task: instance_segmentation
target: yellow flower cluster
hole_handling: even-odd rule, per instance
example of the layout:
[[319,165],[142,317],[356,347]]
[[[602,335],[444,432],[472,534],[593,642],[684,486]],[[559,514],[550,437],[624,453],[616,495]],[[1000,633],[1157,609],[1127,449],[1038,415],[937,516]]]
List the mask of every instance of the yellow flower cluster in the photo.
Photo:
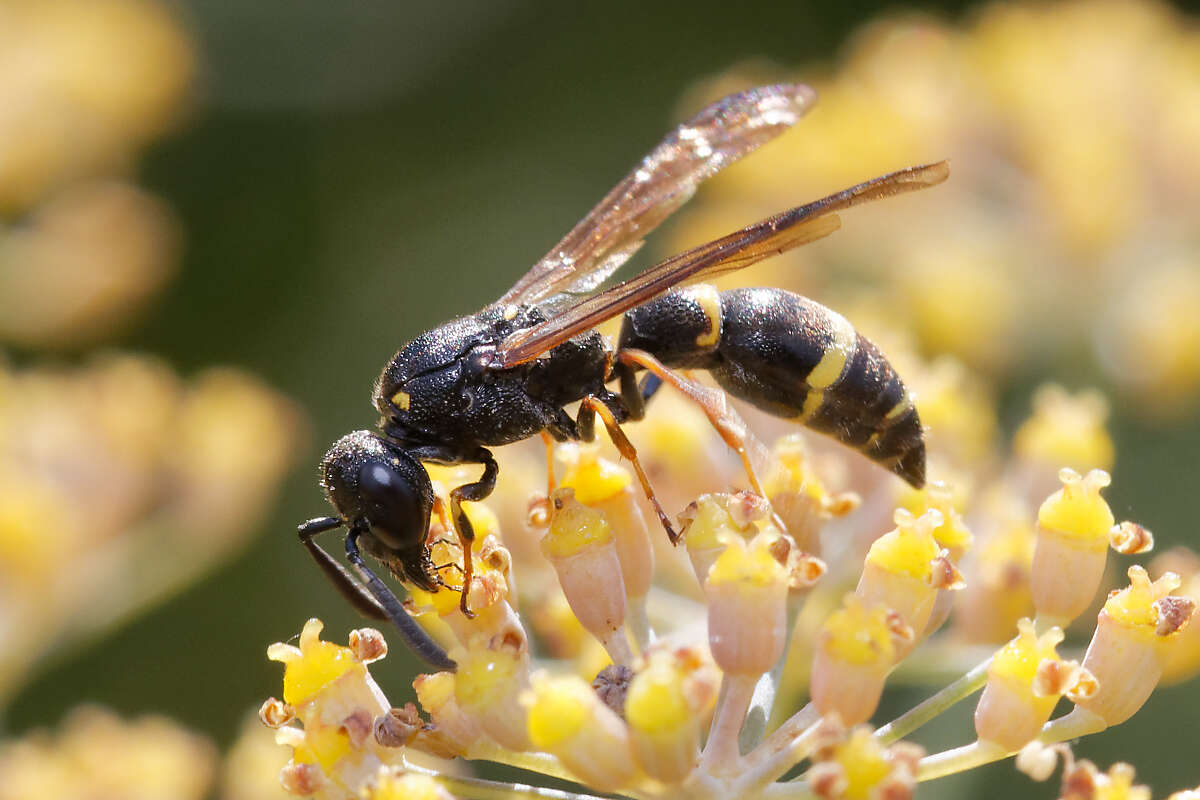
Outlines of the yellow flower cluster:
[[160,289],[173,272],[177,236],[172,216],[161,202],[125,179],[140,150],[170,127],[181,111],[196,68],[191,43],[165,5],[155,0],[11,0],[0,6],[0,195],[0,340],[36,347],[86,343],[128,321],[130,314]]
[[[456,671],[421,676],[413,683],[420,706],[393,710],[369,678],[362,653],[318,641],[311,622],[297,647],[275,645],[271,657],[287,662],[283,700],[263,710],[294,754],[283,783],[295,795],[337,798],[375,795],[401,774],[430,778],[417,756],[496,761],[635,797],[870,797],[907,797],[920,782],[1015,754],[1031,741],[1059,742],[1121,723],[1141,706],[1165,673],[1182,680],[1198,671],[1188,626],[1195,605],[1171,571],[1152,583],[1141,566],[1130,568],[1130,587],[1109,597],[1083,659],[1058,656],[1063,631],[1101,595],[1108,548],[1135,555],[1153,546],[1148,530],[1115,519],[1101,492],[1111,481],[1102,469],[1061,469],[1048,492],[1044,461],[1062,454],[1063,431],[1041,424],[1046,404],[1040,402],[1022,428],[1028,447],[1007,456],[996,451],[974,468],[958,451],[931,443],[931,461],[962,481],[914,492],[845,449],[786,435],[771,451],[771,493],[788,492],[811,549],[802,551],[769,501],[747,490],[701,494],[678,515],[684,547],[671,548],[661,528],[650,525],[633,477],[602,444],[558,446],[566,484],[545,495],[540,444],[502,451],[502,482],[488,502],[466,506],[479,531],[468,616],[458,604],[461,553],[446,520],[435,520],[429,535],[445,585],[434,592],[412,591],[408,609],[459,665]],[[629,429],[647,464],[667,464],[655,442],[692,438],[686,449],[713,457],[654,472],[657,487],[747,483],[737,456],[709,448],[716,432],[651,415]],[[890,676],[899,670],[920,681],[923,648],[936,653],[937,672],[963,675],[929,700],[877,729],[854,726],[871,721]],[[897,740],[983,687],[975,715],[978,741],[934,755]],[[438,762],[430,790],[470,794],[482,785]],[[981,664],[961,636],[967,632],[1001,647]],[[1178,552],[1169,561],[1194,583],[1200,560]],[[1109,441],[1102,422],[1074,427],[1075,436]],[[631,592],[625,574],[643,575],[653,563],[653,584]],[[439,503],[459,473],[437,470]],[[780,776],[808,762],[803,782],[778,784]],[[1073,711],[1047,722],[1062,696],[1076,705]],[[863,502],[832,503],[840,488],[853,489]],[[976,585],[984,598],[1003,594],[1006,603],[968,602]],[[511,495],[534,490],[532,502]]]
[[[866,30],[823,91],[823,105],[791,136],[723,176],[682,228],[689,243],[837,186],[904,164],[952,157],[957,177],[940,192],[893,206],[867,222],[876,231],[766,262],[747,282],[842,291],[829,276],[870,270],[893,302],[846,290],[839,305],[883,344],[910,386],[927,433],[929,487],[916,491],[841,446],[799,435],[791,421],[753,419],[772,445],[746,444],[744,461],[730,452],[696,405],[666,386],[628,434],[683,546],[672,547],[629,471],[606,445],[515,446],[499,453],[501,481],[486,502],[466,506],[479,534],[472,547],[476,574],[465,587],[461,545],[446,514],[437,514],[426,539],[440,580],[438,591],[411,591],[406,608],[458,666],[413,681],[419,705],[392,708],[369,677],[366,654],[317,641],[311,622],[297,647],[275,645],[271,656],[287,663],[283,701],[268,702],[263,715],[294,755],[282,781],[292,795],[328,798],[383,797],[402,779],[430,797],[520,794],[525,788],[456,775],[453,762],[418,763],[418,757],[497,762],[634,798],[908,798],[920,783],[1022,753],[1022,765],[1131,717],[1164,679],[1185,680],[1200,671],[1193,621],[1200,560],[1180,552],[1150,573],[1134,564],[1125,587],[1105,597],[1109,549],[1134,557],[1153,548],[1149,530],[1116,517],[1104,496],[1117,456],[1102,394],[1046,385],[1034,393],[1010,443],[1001,441],[998,413],[977,370],[995,373],[1089,343],[1124,389],[1147,392],[1164,409],[1200,390],[1200,371],[1155,366],[1190,364],[1188,325],[1138,345],[1135,371],[1112,344],[1137,341],[1119,326],[1130,283],[1194,253],[1196,189],[1196,41],[1164,7],[1121,0],[1076,0],[1051,6],[993,5],[961,31],[927,19],[885,23]],[[904,739],[952,706],[979,691],[974,741],[930,755]],[[906,680],[945,686],[894,720],[877,719],[881,695],[900,672]],[[1091,774],[1094,797],[1140,797],[1126,767]],[[459,469],[430,470],[443,513],[451,489],[476,477]],[[1092,636],[1086,650],[1063,644],[1067,627]],[[1135,98],[1140,119],[1124,120],[1113,110]]]
[[0,628],[0,699],[18,687],[34,664],[54,648],[100,632],[198,577],[237,549],[255,528],[293,459],[300,423],[300,413],[286,400],[243,372],[216,368],[186,380],[155,359],[129,355],[97,356],[78,368],[0,368],[0,606],[5,610]]
[[[829,299],[872,338],[888,329],[910,331],[925,352],[950,354],[993,375],[1075,354],[1084,344],[1117,387],[1137,398],[1137,410],[1177,413],[1191,408],[1200,393],[1200,324],[1193,310],[1200,301],[1200,250],[1196,246],[1200,195],[1200,45],[1193,18],[1154,0],[1071,0],[1046,4],[999,2],[988,4],[963,27],[912,14],[871,24],[858,33],[831,74],[814,84],[821,99],[810,115],[779,143],[716,178],[681,225],[673,252],[825,191],[902,165],[950,158],[954,177],[941,189],[862,213],[872,227],[868,237],[842,236],[762,264],[750,283],[791,287]],[[689,98],[689,106],[722,95],[730,88],[792,76],[751,66],[716,78]]]

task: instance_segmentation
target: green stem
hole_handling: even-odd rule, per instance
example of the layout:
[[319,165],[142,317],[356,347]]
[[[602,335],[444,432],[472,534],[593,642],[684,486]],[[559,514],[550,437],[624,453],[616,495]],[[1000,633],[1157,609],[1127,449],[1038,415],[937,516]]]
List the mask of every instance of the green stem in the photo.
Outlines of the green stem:
[[795,625],[804,599],[802,595],[789,595],[787,605],[786,635],[782,655],[770,672],[762,676],[756,685],[739,738],[739,748],[741,752],[750,753],[762,740],[771,717],[783,672],[789,657]]
[[[922,758],[918,770],[918,781],[925,781],[964,771],[1015,755],[1019,751],[1009,751],[994,743],[977,741],[968,745]],[[1096,733],[1105,729],[1106,725],[1100,717],[1087,709],[1075,707],[1071,712],[1046,724],[1037,738],[1042,744],[1052,744]]]
[[986,681],[988,668],[993,660],[989,657],[958,679],[890,723],[878,729],[874,735],[882,744],[887,745],[903,738],[929,721],[981,688]]
[[569,781],[577,780],[554,756],[544,753],[513,751],[490,742],[488,743],[476,743],[463,755],[468,760],[491,761]]
[[698,769],[710,775],[715,775],[729,770],[739,757],[738,736],[758,680],[751,675],[724,673],[716,710],[708,739],[703,751]]
[[407,771],[430,776],[458,797],[473,800],[519,800],[523,798],[537,798],[541,800],[606,800],[597,796],[539,787],[525,784],[507,783],[446,774],[409,764],[404,768]]

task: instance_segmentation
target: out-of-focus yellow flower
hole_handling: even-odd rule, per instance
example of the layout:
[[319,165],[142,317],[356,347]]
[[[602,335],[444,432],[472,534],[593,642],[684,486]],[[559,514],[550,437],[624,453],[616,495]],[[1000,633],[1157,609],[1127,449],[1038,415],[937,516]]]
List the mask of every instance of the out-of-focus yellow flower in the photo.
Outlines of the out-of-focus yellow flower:
[[3,4],[0,42],[0,153],[0,215],[26,207],[52,188],[71,180],[120,163],[148,140],[162,133],[176,116],[195,69],[192,46],[164,4],[150,0],[99,0],[82,4],[72,0],[12,0]]
[[[954,174],[943,188],[878,209],[863,209],[847,227],[871,224],[871,237],[838,236],[808,252],[797,251],[760,266],[753,281],[805,291],[838,291],[847,308],[853,295],[884,289],[891,323],[914,333],[926,352],[953,354],[978,368],[1000,375],[1033,361],[1078,360],[1081,344],[1091,343],[1110,380],[1136,397],[1138,410],[1187,412],[1200,393],[1200,348],[1194,316],[1198,251],[1195,208],[1200,204],[1200,47],[1193,18],[1154,0],[1068,0],[1043,4],[992,2],[962,28],[913,14],[871,24],[856,36],[831,74],[815,83],[821,99],[805,120],[770,149],[717,177],[682,223],[673,251],[835,188],[911,164],[950,158]],[[737,69],[714,80],[706,96],[739,81]],[[761,82],[762,65],[743,70]],[[917,219],[937,219],[937,226],[913,224]]]
[[126,722],[107,710],[86,706],[71,713],[57,733],[39,732],[18,740],[0,743],[0,797],[4,800],[44,800],[48,798],[125,798],[129,800],[201,800],[207,795],[216,766],[216,749],[205,739],[188,732],[167,719],[150,716]]
[[174,272],[177,234],[172,216],[161,202],[122,180],[137,160],[138,152],[173,123],[185,102],[195,70],[192,44],[164,3],[157,0],[9,0],[0,7],[0,339],[26,347],[71,346],[89,342],[127,324],[134,313],[165,284]]
[[279,772],[287,764],[288,758],[286,751],[277,744],[273,730],[263,726],[258,718],[250,718],[242,727],[223,763],[221,773],[221,800],[286,800],[289,796],[279,781]]
[[292,404],[248,375],[232,370],[214,370],[185,381],[153,358],[108,354],[74,369],[0,369],[0,606],[4,609],[0,635],[0,697],[19,685],[27,670],[53,647],[100,630],[196,578],[244,542],[268,506],[295,453],[301,417]]
[[92,340],[103,334],[127,326],[144,303],[161,289],[174,272],[178,236],[172,216],[160,201],[131,185],[114,181],[74,185],[39,207],[27,221],[6,230],[0,222],[0,340],[26,346],[64,346]]

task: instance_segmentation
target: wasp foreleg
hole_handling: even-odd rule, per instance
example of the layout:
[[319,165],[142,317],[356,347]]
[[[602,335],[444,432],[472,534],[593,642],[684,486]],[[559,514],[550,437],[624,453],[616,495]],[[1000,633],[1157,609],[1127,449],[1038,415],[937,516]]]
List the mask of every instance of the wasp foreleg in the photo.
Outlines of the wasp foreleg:
[[469,460],[483,464],[485,470],[478,481],[457,487],[450,492],[451,514],[463,553],[463,586],[460,598],[460,609],[467,618],[474,618],[475,614],[469,608],[468,597],[473,575],[472,546],[475,536],[472,524],[461,505],[463,501],[475,502],[483,500],[491,494],[495,486],[498,474],[498,465],[491,453],[482,448]]
[[397,628],[403,640],[419,657],[437,669],[454,671],[457,665],[433,639],[409,616],[393,593],[368,567],[362,557],[358,547],[358,539],[364,532],[357,528],[351,530],[346,539],[347,558],[385,615]]

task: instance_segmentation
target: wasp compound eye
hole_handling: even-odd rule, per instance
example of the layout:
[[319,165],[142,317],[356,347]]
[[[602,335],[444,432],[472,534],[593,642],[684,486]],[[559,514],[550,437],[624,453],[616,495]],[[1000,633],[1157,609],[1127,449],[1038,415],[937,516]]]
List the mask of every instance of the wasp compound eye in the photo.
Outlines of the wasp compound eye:
[[432,589],[433,585],[425,568],[425,542],[433,501],[433,491],[428,475],[419,462],[402,450],[391,445],[369,431],[356,431],[337,441],[326,454],[322,466],[322,483],[332,503],[349,526],[365,530],[379,547],[403,569],[406,578],[423,588]]

